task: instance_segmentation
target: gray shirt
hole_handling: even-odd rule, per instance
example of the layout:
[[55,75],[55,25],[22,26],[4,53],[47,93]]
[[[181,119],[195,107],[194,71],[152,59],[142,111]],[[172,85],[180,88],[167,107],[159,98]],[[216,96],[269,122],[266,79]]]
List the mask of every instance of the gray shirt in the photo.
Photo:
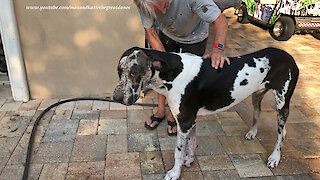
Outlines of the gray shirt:
[[191,44],[200,42],[207,38],[209,29],[209,23],[212,23],[221,13],[221,12],[217,5],[211,0],[172,0],[172,1],[166,11],[166,14],[156,13],[156,19],[145,14],[143,11],[139,10],[143,27],[145,28],[149,28],[153,27],[155,20],[160,23],[160,30],[166,35],[170,38],[178,42],[186,44]]

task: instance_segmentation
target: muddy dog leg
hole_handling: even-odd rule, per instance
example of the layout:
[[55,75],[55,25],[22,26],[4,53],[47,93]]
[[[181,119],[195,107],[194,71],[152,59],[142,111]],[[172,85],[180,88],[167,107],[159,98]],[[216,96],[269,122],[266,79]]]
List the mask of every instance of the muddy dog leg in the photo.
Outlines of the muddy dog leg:
[[197,146],[196,141],[196,127],[193,127],[191,131],[187,140],[187,145],[188,153],[185,159],[184,165],[187,167],[191,167],[189,166],[193,163],[195,156],[195,150]]
[[177,146],[175,150],[175,163],[173,168],[169,171],[167,173],[165,177],[165,180],[177,180],[180,176],[182,166],[184,162],[185,150],[187,141],[187,137],[189,136],[190,131],[185,132],[182,132],[180,127],[178,124],[177,141]]
[[[177,130],[177,142],[175,152],[175,163],[173,168],[169,171],[167,173],[165,177],[165,180],[177,180],[180,176],[182,166],[185,162],[185,153],[187,140],[195,124],[194,124],[197,112],[198,111],[187,110],[179,113],[176,113],[180,115],[175,115],[174,111],[172,111],[178,123]],[[171,110],[175,109],[171,108]]]
[[261,102],[265,94],[269,89],[262,89],[252,94],[252,103],[254,108],[253,117],[253,122],[252,126],[249,131],[246,135],[245,138],[249,140],[253,139],[256,136],[257,132],[258,125],[258,121],[260,117],[261,109]]
[[278,122],[278,132],[277,139],[274,150],[270,156],[269,156],[267,165],[272,168],[277,167],[279,163],[280,160],[281,150],[285,137],[286,131],[285,127],[285,123],[289,114],[289,108],[284,108],[277,110]]
[[289,70],[289,76],[283,87],[280,89],[272,89],[273,92],[276,99],[276,107],[278,123],[278,131],[277,140],[275,145],[274,150],[268,159],[267,165],[272,168],[276,167],[279,164],[281,152],[281,148],[283,144],[285,137],[286,133],[285,124],[289,114],[289,104],[297,81],[298,75],[298,71],[294,71],[291,77],[291,73]]

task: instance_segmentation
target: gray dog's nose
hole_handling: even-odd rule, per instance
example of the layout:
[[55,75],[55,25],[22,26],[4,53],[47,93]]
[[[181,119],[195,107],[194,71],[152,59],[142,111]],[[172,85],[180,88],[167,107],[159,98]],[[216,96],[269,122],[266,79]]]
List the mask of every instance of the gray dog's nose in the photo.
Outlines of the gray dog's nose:
[[124,95],[121,93],[114,92],[113,95],[113,100],[117,101],[115,102],[123,103],[123,101]]

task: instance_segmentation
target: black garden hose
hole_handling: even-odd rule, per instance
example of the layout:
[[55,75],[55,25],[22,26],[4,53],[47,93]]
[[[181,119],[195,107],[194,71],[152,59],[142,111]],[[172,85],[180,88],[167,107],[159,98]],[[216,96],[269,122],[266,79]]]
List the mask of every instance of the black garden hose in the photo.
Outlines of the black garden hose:
[[[28,146],[26,159],[25,163],[24,172],[22,179],[23,180],[27,180],[29,167],[31,154],[34,136],[35,136],[35,132],[39,123],[40,119],[50,110],[55,107],[62,104],[74,101],[78,101],[91,100],[100,101],[115,102],[115,101],[111,99],[99,98],[83,97],[85,98],[70,98],[72,99],[63,100],[54,104],[53,104],[44,110],[38,117],[34,123],[34,125],[32,131],[30,135],[29,142]],[[145,106],[154,107],[158,107],[158,104],[139,103],[135,103],[132,105]]]

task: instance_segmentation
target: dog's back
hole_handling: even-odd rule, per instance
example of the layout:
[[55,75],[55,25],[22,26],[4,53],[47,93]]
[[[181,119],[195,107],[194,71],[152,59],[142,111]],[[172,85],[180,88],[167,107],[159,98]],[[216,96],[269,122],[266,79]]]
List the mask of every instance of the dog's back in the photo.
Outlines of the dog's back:
[[238,103],[258,90],[266,88],[280,90],[289,78],[289,71],[291,72],[292,84],[294,87],[298,78],[299,71],[291,55],[282,50],[274,48],[267,48],[262,50],[239,57],[230,57],[230,65],[225,64],[223,68],[217,69],[212,68],[211,63],[211,59],[204,59],[198,74],[186,89],[185,95],[189,101],[196,99],[195,102],[189,102],[197,106],[201,107],[205,106],[207,109],[215,111],[217,110],[222,111]]

